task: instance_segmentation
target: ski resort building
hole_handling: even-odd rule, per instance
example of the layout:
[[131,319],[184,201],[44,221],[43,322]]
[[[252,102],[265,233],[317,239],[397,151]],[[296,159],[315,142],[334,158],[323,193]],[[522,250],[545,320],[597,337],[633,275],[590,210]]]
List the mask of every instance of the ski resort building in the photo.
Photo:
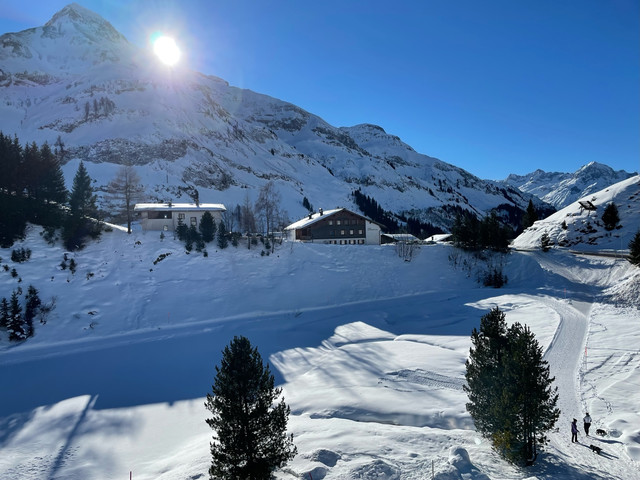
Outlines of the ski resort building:
[[134,212],[139,217],[143,231],[174,231],[180,222],[184,223],[188,227],[192,225],[198,228],[203,214],[208,211],[213,217],[215,222],[220,222],[222,213],[226,211],[224,204],[212,204],[162,203],[143,203],[135,205]]
[[285,228],[285,234],[287,239],[292,241],[317,242],[331,244],[354,245],[370,244],[380,245],[381,225],[368,218],[344,208],[325,211],[321,209],[315,213],[311,213],[306,217],[292,224]]

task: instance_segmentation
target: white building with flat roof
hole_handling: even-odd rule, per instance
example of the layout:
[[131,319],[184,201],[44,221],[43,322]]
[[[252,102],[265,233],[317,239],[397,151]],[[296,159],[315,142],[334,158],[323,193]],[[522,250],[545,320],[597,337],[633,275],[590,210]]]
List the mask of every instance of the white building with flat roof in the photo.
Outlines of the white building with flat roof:
[[188,227],[193,225],[198,229],[203,214],[208,211],[213,217],[216,223],[220,221],[222,214],[226,209],[223,204],[214,204],[204,203],[200,204],[178,203],[141,203],[135,205],[134,212],[140,220],[143,231],[175,231],[180,221]]

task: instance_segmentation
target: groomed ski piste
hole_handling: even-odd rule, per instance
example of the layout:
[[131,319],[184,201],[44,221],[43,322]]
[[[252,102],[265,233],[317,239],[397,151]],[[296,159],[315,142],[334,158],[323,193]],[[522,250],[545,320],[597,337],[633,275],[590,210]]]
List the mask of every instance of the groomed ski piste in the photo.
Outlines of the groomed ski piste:
[[[13,289],[34,284],[45,304],[55,298],[55,307],[45,324],[35,323],[35,336],[20,344],[9,344],[5,331],[0,333],[0,479],[118,480],[176,480],[208,478],[212,432],[205,422],[209,414],[204,405],[224,348],[235,335],[246,335],[269,364],[291,410],[289,424],[299,455],[275,476],[280,479],[431,479],[526,479],[631,480],[640,478],[640,311],[637,304],[640,270],[623,258],[577,255],[565,249],[515,251],[506,257],[504,270],[509,282],[501,289],[482,287],[476,279],[479,266],[448,244],[424,245],[409,263],[399,257],[394,246],[351,246],[285,243],[269,256],[243,245],[222,250],[209,245],[207,257],[195,252],[187,255],[179,241],[136,229],[130,236],[117,227],[80,251],[67,255],[78,263],[76,273],[60,268],[65,252],[61,246],[47,245],[32,225],[25,240],[14,245],[32,250],[29,262],[11,263],[11,249],[0,249],[1,263],[17,269],[18,278],[1,269],[2,296],[9,297]],[[545,350],[559,393],[560,419],[533,467],[521,468],[504,462],[474,429],[462,387],[471,331],[494,305],[506,312],[507,321],[528,324]],[[578,445],[570,442],[570,421],[577,417],[580,428],[586,410],[594,418],[590,438],[580,429]],[[603,448],[600,455],[591,452],[590,443]],[[606,430],[606,437],[595,436],[596,428]]]

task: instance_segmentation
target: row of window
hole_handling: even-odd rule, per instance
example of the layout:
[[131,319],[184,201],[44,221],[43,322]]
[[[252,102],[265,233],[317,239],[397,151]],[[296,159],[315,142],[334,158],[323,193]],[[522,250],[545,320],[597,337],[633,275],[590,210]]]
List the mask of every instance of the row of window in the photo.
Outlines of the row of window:
[[336,244],[345,245],[349,244],[350,245],[361,244],[365,244],[365,240],[363,239],[354,239],[350,240],[330,240],[325,243],[332,244]]
[[[147,218],[151,220],[164,219],[172,219],[172,212],[154,211],[148,211]],[[197,227],[197,217],[190,217],[190,224]],[[178,213],[178,220],[184,222],[186,217],[185,213]]]
[[[331,230],[330,232],[330,236],[336,236],[336,234],[337,230]],[[340,230],[340,235],[342,236],[346,235],[346,230]],[[350,231],[349,229],[349,235],[354,235],[354,231],[355,232],[352,228]],[[358,230],[358,235],[363,235],[363,230],[361,229]]]
[[[364,220],[358,219],[338,219],[336,220],[335,221],[335,225],[358,225],[358,224],[362,225],[364,224]],[[330,220],[328,221],[329,225],[334,225],[334,220]]]

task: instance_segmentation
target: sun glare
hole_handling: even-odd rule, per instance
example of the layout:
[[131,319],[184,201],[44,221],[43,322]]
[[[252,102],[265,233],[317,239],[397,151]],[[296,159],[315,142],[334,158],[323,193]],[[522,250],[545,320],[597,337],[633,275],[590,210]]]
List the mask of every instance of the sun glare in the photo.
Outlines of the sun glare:
[[154,40],[153,45],[154,52],[162,62],[169,66],[173,66],[179,61],[181,53],[173,38],[165,36],[160,36]]

